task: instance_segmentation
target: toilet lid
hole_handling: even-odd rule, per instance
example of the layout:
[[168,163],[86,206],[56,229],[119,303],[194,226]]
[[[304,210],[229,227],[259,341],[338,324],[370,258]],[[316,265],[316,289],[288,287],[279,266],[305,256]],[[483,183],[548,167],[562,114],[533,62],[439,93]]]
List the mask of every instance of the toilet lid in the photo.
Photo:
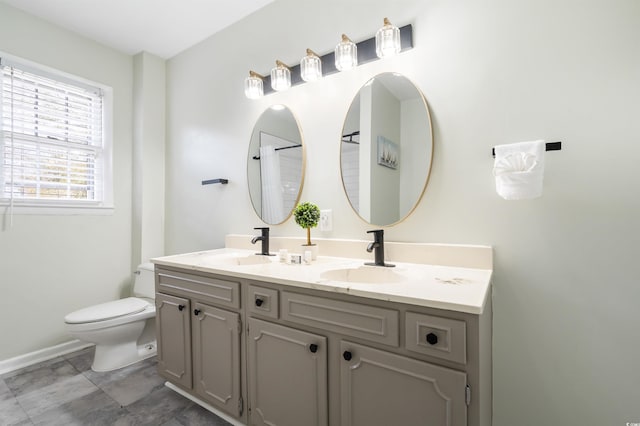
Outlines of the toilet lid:
[[66,315],[64,319],[66,323],[74,324],[83,323],[96,322],[136,313],[143,311],[150,303],[142,299],[133,297],[129,297],[123,299],[99,304],[75,311]]

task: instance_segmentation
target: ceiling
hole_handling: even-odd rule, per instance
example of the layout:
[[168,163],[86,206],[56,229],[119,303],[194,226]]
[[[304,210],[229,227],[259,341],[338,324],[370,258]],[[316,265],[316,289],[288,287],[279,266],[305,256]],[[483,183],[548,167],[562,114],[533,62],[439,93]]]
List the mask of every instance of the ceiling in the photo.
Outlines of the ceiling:
[[132,55],[144,51],[166,59],[175,55],[270,3],[275,0],[0,0],[2,2],[123,52]]

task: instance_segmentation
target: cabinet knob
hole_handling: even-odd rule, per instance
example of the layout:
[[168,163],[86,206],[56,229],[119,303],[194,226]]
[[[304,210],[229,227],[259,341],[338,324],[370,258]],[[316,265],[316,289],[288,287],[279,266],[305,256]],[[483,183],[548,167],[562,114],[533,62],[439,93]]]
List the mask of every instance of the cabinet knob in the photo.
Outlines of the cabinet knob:
[[194,309],[194,315],[197,315],[195,316],[200,315],[198,314],[202,311],[199,309]]
[[430,333],[426,335],[426,340],[429,344],[434,345],[438,343],[438,337],[437,335],[433,333]]
[[264,302],[264,300],[263,299],[257,298],[255,301],[255,305],[258,307],[262,306]]
[[178,304],[178,309],[179,311],[183,311],[185,307],[185,305],[180,304],[179,306]]
[[349,351],[344,351],[343,353],[343,357],[346,361],[350,361],[352,358],[352,353]]
[[316,353],[318,349],[318,345],[316,344],[310,344],[309,349],[311,353]]

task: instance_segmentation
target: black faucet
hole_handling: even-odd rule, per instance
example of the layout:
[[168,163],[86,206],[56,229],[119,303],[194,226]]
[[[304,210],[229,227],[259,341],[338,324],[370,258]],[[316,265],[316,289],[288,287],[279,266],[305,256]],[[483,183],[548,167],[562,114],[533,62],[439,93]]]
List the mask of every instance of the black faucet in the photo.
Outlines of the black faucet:
[[376,230],[370,230],[366,233],[374,233],[374,241],[370,243],[367,247],[367,252],[372,252],[375,248],[374,258],[375,256],[375,261],[372,263],[365,263],[365,265],[378,266],[389,267],[393,267],[396,265],[385,263],[384,260],[384,230],[380,229]]
[[262,241],[262,246],[261,253],[255,253],[259,255],[272,256],[269,252],[269,227],[256,227],[255,230],[261,230],[261,235],[253,237],[250,243],[254,244],[259,241]]

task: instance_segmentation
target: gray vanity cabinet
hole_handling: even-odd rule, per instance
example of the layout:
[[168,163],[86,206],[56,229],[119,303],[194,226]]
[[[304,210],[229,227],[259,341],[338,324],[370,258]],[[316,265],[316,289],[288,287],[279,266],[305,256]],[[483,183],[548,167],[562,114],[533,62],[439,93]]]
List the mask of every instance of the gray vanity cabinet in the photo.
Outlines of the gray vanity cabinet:
[[491,426],[491,299],[487,300],[484,312],[479,315],[354,296],[169,267],[156,267],[158,364],[160,374],[204,404],[218,409],[251,426]]
[[242,328],[240,308],[240,282],[214,277],[204,276],[178,271],[158,268],[156,275],[156,302],[157,308],[156,331],[158,343],[158,370],[161,375],[202,401],[235,417],[242,418],[244,407],[244,399],[242,393],[242,344],[241,340]]
[[250,403],[250,424],[258,426],[328,426],[327,380],[327,342],[325,337],[253,318],[248,318],[248,383]]
[[194,387],[197,394],[207,402],[235,416],[239,416],[242,411],[240,377],[240,314],[213,307],[200,303],[194,303],[192,328],[193,350],[193,371]]
[[467,416],[465,400],[466,373],[445,368],[385,351],[375,349],[347,341],[341,341],[340,348],[343,359],[340,368],[341,426],[385,426],[397,424],[410,425],[463,426],[467,424]]
[[156,306],[157,365],[159,373],[164,377],[174,383],[188,389],[192,388],[191,340],[190,321],[190,303],[189,299],[158,293],[155,300]]

